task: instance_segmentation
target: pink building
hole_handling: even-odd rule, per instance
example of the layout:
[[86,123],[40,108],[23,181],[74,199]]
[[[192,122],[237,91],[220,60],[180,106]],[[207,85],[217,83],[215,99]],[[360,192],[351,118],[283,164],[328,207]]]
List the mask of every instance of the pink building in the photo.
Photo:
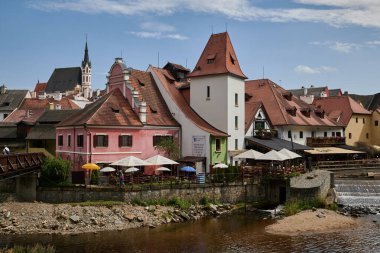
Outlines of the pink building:
[[163,99],[150,73],[132,69],[126,67],[120,57],[116,59],[107,76],[107,94],[95,102],[89,105],[58,125],[56,131],[57,148],[56,153],[65,159],[72,161],[74,170],[81,170],[81,166],[86,163],[109,163],[131,155],[144,159],[159,153],[154,146],[165,137],[176,140],[179,144],[180,126],[172,116]]

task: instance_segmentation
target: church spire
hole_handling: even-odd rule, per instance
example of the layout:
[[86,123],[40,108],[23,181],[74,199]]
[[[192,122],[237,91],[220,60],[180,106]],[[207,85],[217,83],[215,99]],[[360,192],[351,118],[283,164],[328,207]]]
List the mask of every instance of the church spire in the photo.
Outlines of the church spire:
[[87,34],[86,36],[86,40],[85,49],[84,60],[82,62],[82,67],[86,67],[85,66],[87,63],[89,67],[91,67],[91,63],[89,59],[88,49],[87,40]]

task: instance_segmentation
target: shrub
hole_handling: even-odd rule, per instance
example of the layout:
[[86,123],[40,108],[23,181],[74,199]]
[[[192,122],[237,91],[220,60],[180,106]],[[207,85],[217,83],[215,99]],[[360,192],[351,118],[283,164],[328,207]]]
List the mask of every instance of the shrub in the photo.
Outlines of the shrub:
[[67,182],[68,181],[68,177],[70,172],[71,164],[70,162],[59,158],[51,157],[53,158],[46,158],[44,162],[41,167],[41,183],[44,185],[55,185]]
[[316,208],[325,208],[326,206],[325,201],[319,198],[312,198],[314,199],[297,200],[287,201],[284,206],[284,211],[287,216],[296,214],[297,213],[304,210],[312,209],[313,207]]
[[90,184],[98,185],[99,183],[99,172],[98,170],[95,170],[91,171],[91,179]]

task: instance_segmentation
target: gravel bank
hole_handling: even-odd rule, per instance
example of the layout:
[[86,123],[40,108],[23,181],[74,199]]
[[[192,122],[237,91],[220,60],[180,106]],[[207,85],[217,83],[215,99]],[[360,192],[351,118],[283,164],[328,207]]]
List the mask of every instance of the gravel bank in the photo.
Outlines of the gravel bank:
[[285,235],[296,235],[304,233],[313,233],[333,231],[334,230],[347,229],[355,227],[358,225],[357,221],[353,218],[342,215],[330,210],[320,209],[314,210],[307,210],[294,215],[286,217],[278,221],[274,224],[266,227],[266,232],[274,234]]
[[121,230],[145,226],[153,228],[162,224],[192,220],[196,220],[206,216],[214,215],[215,216],[231,212],[235,207],[229,204],[200,206],[196,205],[191,206],[188,210],[183,210],[172,207],[162,206],[157,205],[145,207],[126,204],[108,207],[104,206],[85,206],[62,204],[28,203],[14,202],[6,202],[0,204],[0,234],[26,234],[49,233],[72,234],[112,230]]

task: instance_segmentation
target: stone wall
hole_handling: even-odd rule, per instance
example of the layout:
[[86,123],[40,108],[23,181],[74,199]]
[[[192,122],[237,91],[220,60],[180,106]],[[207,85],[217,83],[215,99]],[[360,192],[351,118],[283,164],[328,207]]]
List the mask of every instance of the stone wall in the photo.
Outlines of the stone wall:
[[95,201],[108,200],[129,202],[136,198],[144,201],[158,199],[169,199],[177,197],[187,200],[198,201],[204,197],[218,201],[223,202],[235,203],[247,201],[254,201],[261,200],[265,198],[259,188],[259,185],[255,184],[250,184],[244,185],[240,184],[219,185],[192,185],[189,187],[176,188],[143,190],[141,191],[121,190],[117,188],[85,188],[87,187],[75,188],[68,187],[60,188],[38,188],[37,193],[37,200],[42,202],[53,203]]

